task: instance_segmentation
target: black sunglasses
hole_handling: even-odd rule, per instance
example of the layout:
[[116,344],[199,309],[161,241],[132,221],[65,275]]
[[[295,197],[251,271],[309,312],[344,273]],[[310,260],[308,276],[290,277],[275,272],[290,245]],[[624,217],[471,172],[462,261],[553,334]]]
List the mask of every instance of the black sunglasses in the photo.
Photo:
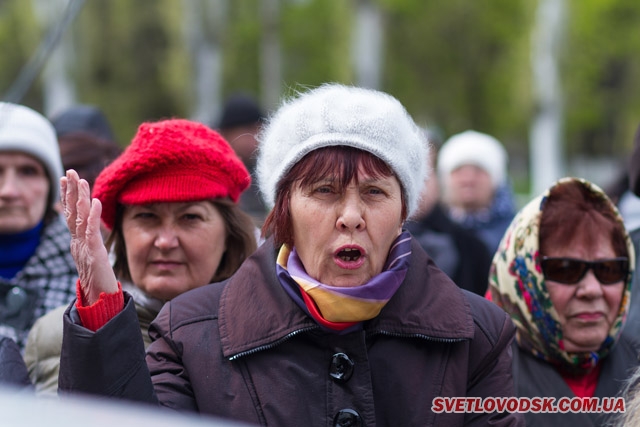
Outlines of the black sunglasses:
[[604,285],[617,283],[621,281],[625,281],[629,272],[629,260],[625,257],[621,257],[609,259],[603,259],[595,261],[587,261],[578,259],[558,257],[542,257],[541,264],[542,271],[545,279],[565,284],[574,284],[580,281],[585,275],[590,268],[599,282]]

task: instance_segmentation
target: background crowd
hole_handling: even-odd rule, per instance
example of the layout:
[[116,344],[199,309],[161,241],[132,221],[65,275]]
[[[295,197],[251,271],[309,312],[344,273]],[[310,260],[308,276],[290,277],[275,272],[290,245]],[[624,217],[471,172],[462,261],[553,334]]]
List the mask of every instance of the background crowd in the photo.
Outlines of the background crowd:
[[[535,6],[503,1],[503,35],[495,30],[496,6],[464,9],[478,19],[473,46],[494,60],[486,65],[477,56],[451,61],[425,46],[440,71],[425,66],[411,42],[392,52],[374,41],[412,38],[390,23],[407,23],[419,10],[459,26],[466,22],[459,6],[420,6],[415,2],[263,2],[260,18],[249,18],[247,2],[213,3],[203,0],[181,8],[193,58],[221,58],[225,51],[225,70],[214,80],[203,60],[174,82],[145,67],[146,82],[125,88],[144,102],[119,104],[84,73],[109,77],[113,64],[95,65],[88,54],[73,79],[54,64],[76,62],[62,53],[76,42],[55,40],[55,25],[43,41],[60,43],[40,81],[20,94],[22,80],[41,65],[35,55],[0,104],[0,384],[38,401],[100,396],[261,425],[633,425],[640,416],[640,300],[636,270],[640,241],[640,134],[634,100],[617,103],[597,96],[606,112],[580,101],[576,88],[597,74],[612,93],[632,91],[624,76],[636,63],[624,55],[600,58],[607,72],[595,69],[549,91],[538,87],[525,96],[508,90],[526,75],[505,46],[522,46],[517,24],[569,45],[588,38],[579,31],[593,13],[609,23],[615,17],[640,15],[638,7],[618,0],[604,6],[588,0],[578,12],[572,1],[542,0]],[[430,403],[435,396],[625,397],[628,413],[514,414],[509,412],[434,414]],[[305,32],[287,35],[306,13],[309,28],[339,20],[346,24],[327,36],[345,59],[347,28],[353,29],[352,69],[335,60],[324,74],[295,74],[309,59],[292,40],[304,44]],[[146,11],[157,19],[140,27],[140,58],[155,63],[160,52],[174,52],[165,65],[190,62],[157,40],[177,43],[176,22],[163,18],[155,4]],[[229,16],[261,20],[260,32],[227,39],[202,31]],[[534,81],[541,63],[564,67],[555,49],[538,40],[532,48]],[[241,50],[263,37],[260,86],[250,76],[255,55],[243,62]],[[0,2],[0,24],[23,22],[26,7]],[[68,0],[65,18],[84,10],[77,22],[89,23],[96,6]],[[582,153],[608,159],[590,169],[577,167],[572,155]],[[459,38],[435,24],[431,31],[451,40],[450,52],[460,53]],[[498,62],[515,77],[511,80],[489,73]],[[187,102],[174,94],[188,82],[194,95]],[[542,81],[556,81],[558,69],[546,68]],[[103,6],[103,16],[111,16],[115,2]],[[362,61],[363,56],[377,58],[386,51],[385,61]],[[226,29],[240,35],[236,19]],[[75,102],[75,89],[90,103]],[[530,164],[522,148],[528,140]],[[559,36],[557,25],[572,32]]]
[[[299,381],[311,381],[319,367],[304,366],[317,344],[341,350],[333,356],[331,378],[349,390],[387,379],[379,364],[406,345],[381,336],[429,336],[424,349],[431,355],[401,351],[406,360],[395,376],[406,377],[405,368],[433,378],[435,341],[480,362],[461,383],[449,372],[438,389],[410,381],[391,393],[397,399],[410,389],[430,395],[590,397],[633,396],[632,376],[638,364],[637,298],[633,298],[636,235],[606,192],[583,178],[564,178],[516,212],[505,149],[495,137],[471,129],[441,141],[417,126],[394,97],[375,91],[331,83],[284,101],[280,109],[266,114],[246,93],[230,96],[217,127],[179,118],[143,123],[123,152],[114,141],[107,118],[96,106],[78,105],[51,121],[27,106],[0,103],[0,224],[3,255],[0,262],[3,291],[1,358],[3,382],[52,398],[63,392],[111,395],[260,424],[284,423],[284,408],[294,404],[303,385],[292,380],[275,401],[268,372],[304,367]],[[334,417],[334,421],[378,423],[407,416],[405,423],[439,422],[426,406],[423,411],[386,412],[378,403],[392,397],[375,394],[370,402],[347,392],[327,414],[308,408],[290,416],[295,423]],[[586,425],[602,425],[617,419],[611,414],[498,414],[493,421],[509,425],[564,424],[569,417]],[[358,360],[369,360],[367,376],[349,381]],[[481,417],[443,418],[456,425],[483,422]],[[253,399],[234,388],[245,381],[252,377]],[[466,326],[472,317],[486,335],[482,340]],[[637,165],[630,161],[630,191],[636,191]],[[355,345],[360,332],[369,338],[365,355]],[[220,352],[227,358],[203,363],[202,356]],[[453,368],[470,364],[458,356],[448,361]],[[245,405],[254,400],[261,409],[253,417]],[[228,378],[229,387],[219,387],[219,378]],[[230,394],[238,399],[233,406],[226,401]],[[493,333],[499,315],[506,317]],[[447,314],[433,309],[447,306]],[[238,378],[237,366],[246,366]]]

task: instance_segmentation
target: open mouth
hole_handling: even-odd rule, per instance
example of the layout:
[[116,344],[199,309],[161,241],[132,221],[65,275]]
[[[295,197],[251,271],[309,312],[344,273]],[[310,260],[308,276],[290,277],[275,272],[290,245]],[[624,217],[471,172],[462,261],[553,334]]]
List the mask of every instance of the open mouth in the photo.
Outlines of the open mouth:
[[337,256],[342,260],[346,262],[349,262],[356,261],[361,257],[361,253],[360,250],[353,248],[347,248],[340,250],[337,254]]

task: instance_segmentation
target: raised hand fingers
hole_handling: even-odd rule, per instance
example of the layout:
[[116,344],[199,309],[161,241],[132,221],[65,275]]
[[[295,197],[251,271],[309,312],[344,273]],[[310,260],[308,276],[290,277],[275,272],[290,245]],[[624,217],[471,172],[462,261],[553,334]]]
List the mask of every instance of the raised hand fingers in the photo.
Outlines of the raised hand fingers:
[[63,211],[66,219],[67,225],[73,238],[77,237],[76,228],[77,205],[78,195],[78,185],[79,177],[74,170],[67,170],[66,177],[61,179],[61,190],[63,190],[61,198],[63,205]]
[[100,236],[100,243],[102,246],[102,236],[100,227],[101,223],[101,216],[102,206],[100,200],[96,198],[97,199],[92,199],[91,207],[88,219],[87,230],[87,235],[94,236]]
[[61,202],[63,209],[63,213],[66,208],[66,196],[67,180],[66,176],[60,178],[60,183],[59,181],[60,187],[60,194]]
[[[91,207],[90,189],[87,180],[80,179],[76,171],[71,169],[66,172],[66,177],[61,178],[61,199],[64,213],[69,230],[73,239],[86,239],[87,223]],[[98,228],[99,226],[99,217],[98,219]]]
[[76,220],[75,221],[76,236],[83,239],[87,239],[87,227],[91,206],[90,191],[88,183],[86,180],[80,179],[77,184]]

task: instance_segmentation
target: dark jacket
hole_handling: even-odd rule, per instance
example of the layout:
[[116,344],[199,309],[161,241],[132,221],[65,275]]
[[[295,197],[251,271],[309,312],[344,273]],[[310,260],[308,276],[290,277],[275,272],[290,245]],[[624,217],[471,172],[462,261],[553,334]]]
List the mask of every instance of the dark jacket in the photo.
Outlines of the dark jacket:
[[[514,355],[513,359],[514,379],[517,395],[521,397],[554,397],[556,405],[561,397],[576,397],[557,370],[550,364],[518,348],[514,341]],[[619,340],[608,355],[601,362],[602,366],[595,392],[593,397],[620,397],[626,381],[638,365],[639,346],[623,333]],[[527,412],[525,418],[528,426],[562,427],[575,426],[605,426],[615,418],[617,414],[593,413],[548,413],[538,414]]]
[[163,308],[149,331],[155,340],[150,347],[144,364],[144,351],[132,301],[128,298],[124,311],[94,334],[77,324],[76,313],[70,308],[66,313],[59,385],[64,392],[81,391],[163,404],[174,409],[189,410],[265,425],[290,426],[364,425],[370,426],[488,425],[523,425],[520,414],[436,414],[431,411],[432,400],[438,396],[513,396],[510,344],[515,331],[511,321],[501,309],[482,298],[460,289],[438,269],[414,239],[409,270],[400,288],[375,319],[365,322],[362,330],[343,334],[325,332],[293,302],[278,281],[275,268],[276,251],[270,241],[262,245],[228,281],[199,288],[178,296]]
[[436,204],[430,212],[423,218],[407,222],[407,228],[434,261],[458,286],[479,295],[484,296],[488,288],[489,269],[491,264],[492,256],[483,241],[478,238],[473,231],[465,229],[450,219],[440,205]]
[[32,388],[27,369],[20,352],[18,345],[11,338],[0,336],[0,386],[9,386],[31,390]]
[[629,187],[635,195],[640,197],[640,126],[638,126],[634,138],[634,144],[629,161]]
[[635,261],[636,269],[633,274],[633,278],[632,289],[634,290],[631,294],[631,296],[627,319],[623,330],[640,341],[640,267],[640,229],[631,230],[629,234],[635,250]]
[[[63,337],[63,326],[62,319],[67,306],[62,306],[51,311],[37,320],[29,332],[24,354],[24,359],[37,396],[57,396],[58,388],[58,380],[60,365],[61,348]],[[157,315],[159,310],[157,300],[146,303],[144,299],[136,299],[135,307],[145,347],[146,348],[151,342],[148,332],[151,323]],[[125,289],[142,292],[133,287],[125,285]]]

